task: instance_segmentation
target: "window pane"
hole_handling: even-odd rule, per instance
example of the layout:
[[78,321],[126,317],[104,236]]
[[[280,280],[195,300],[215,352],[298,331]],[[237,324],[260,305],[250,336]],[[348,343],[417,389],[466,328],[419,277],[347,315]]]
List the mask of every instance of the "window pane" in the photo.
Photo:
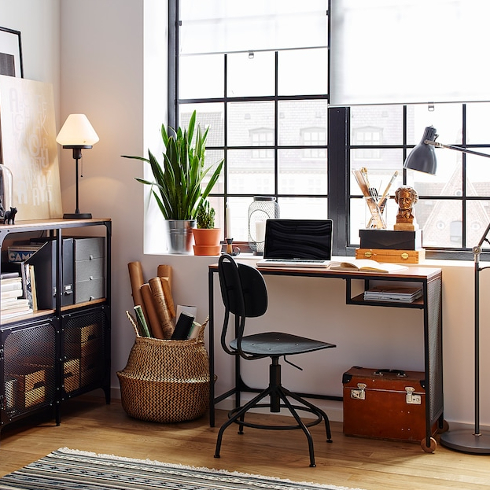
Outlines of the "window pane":
[[467,104],[467,143],[470,144],[489,143],[490,137],[488,126],[488,122],[490,119],[490,103],[474,103],[470,104]]
[[[203,55],[201,56],[182,56],[179,60],[179,98],[184,99],[209,98],[224,97],[224,55]],[[196,84],[196,77],[200,81]],[[206,76],[202,76],[205,72]]]
[[315,219],[324,219],[328,218],[328,203],[326,198],[298,198],[280,198],[278,201],[280,209],[280,218]]
[[280,194],[288,194],[299,195],[303,194],[314,195],[327,194],[327,167],[326,154],[321,158],[317,158],[305,157],[305,152],[311,150],[301,149],[286,149],[278,151],[278,167],[279,171],[278,184]]
[[267,195],[274,194],[274,161],[267,162],[263,160],[255,161],[251,158],[251,150],[229,150],[227,154],[228,189],[228,193],[235,194]]
[[228,54],[228,78],[227,93],[228,97],[260,96],[273,95],[275,90],[275,64],[273,52],[246,53]]
[[[284,146],[309,145],[326,145],[327,123],[327,100],[304,101],[283,101],[279,102],[279,145]],[[309,136],[312,132],[316,135],[312,140]]]
[[[205,168],[211,167],[203,179],[202,186],[203,190],[208,183],[219,162],[223,160],[224,156],[223,150],[214,150],[206,149],[205,156]],[[213,188],[212,193],[215,194],[219,194],[224,192],[224,170],[222,169],[218,180]]]
[[196,110],[196,123],[200,125],[202,130],[209,128],[206,144],[207,147],[219,146],[223,146],[224,142],[224,103],[204,103],[200,104],[179,104],[179,118],[181,127],[187,128],[191,116],[193,111]]
[[[467,224],[466,228],[467,238],[467,246],[472,247],[478,245],[484,232],[490,222],[490,201],[469,201],[467,204]],[[488,249],[490,246],[485,242],[482,247]]]
[[423,247],[438,247],[459,248],[463,246],[462,241],[462,200],[440,200],[420,199],[414,208],[414,214],[418,224],[423,230]]
[[320,49],[281,51],[278,58],[278,65],[279,95],[314,94],[327,94],[327,67],[328,53],[326,49]]
[[[367,149],[362,151],[369,153],[360,153],[360,150],[351,150],[351,165],[350,190],[351,194],[356,195],[362,194],[361,190],[355,178],[352,174],[352,170],[358,170],[362,168],[366,168],[369,183],[371,187],[375,188],[380,196],[384,193],[396,170],[398,173],[388,190],[389,195],[393,195],[394,191],[403,183],[403,154],[401,149],[380,149],[382,150]],[[378,158],[366,158],[372,155],[369,152],[379,151]]]
[[362,135],[367,132],[376,131],[379,135],[379,144],[388,145],[401,145],[403,142],[403,106],[377,106],[351,107],[351,145],[378,144],[373,139],[371,143],[369,139],[363,140]]
[[[472,155],[467,155],[466,159],[467,165],[467,196],[490,196],[490,161],[485,161],[483,157]],[[475,150],[490,154],[490,149],[488,148],[480,149],[475,147]]]
[[274,133],[274,106],[272,102],[236,102],[228,104],[228,145],[233,146],[251,146],[254,144],[253,137],[254,131],[270,132]]
[[253,201],[253,197],[229,197],[227,201],[230,214],[230,229],[228,235],[236,241],[248,241],[248,207]]

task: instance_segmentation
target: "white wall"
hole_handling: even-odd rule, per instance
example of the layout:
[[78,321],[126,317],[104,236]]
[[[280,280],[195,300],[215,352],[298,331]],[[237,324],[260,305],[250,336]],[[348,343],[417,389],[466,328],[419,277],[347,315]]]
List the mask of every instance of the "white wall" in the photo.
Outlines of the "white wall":
[[[121,154],[144,155],[148,146],[157,148],[159,124],[166,121],[165,91],[166,35],[166,2],[162,0],[0,0],[0,25],[22,30],[25,76],[53,83],[59,112],[58,128],[70,112],[85,112],[101,138],[92,150],[84,151],[84,173],[80,190],[80,208],[98,217],[110,217],[113,221],[113,329],[113,388],[119,388],[115,371],[124,367],[135,336],[124,314],[132,305],[127,267],[129,261],[141,260],[146,279],[155,275],[157,264],[168,263],[174,268],[174,296],[177,303],[197,304],[201,321],[207,315],[207,265],[217,259],[202,257],[143,255],[143,187],[133,179],[144,174],[142,164],[121,158]],[[271,311],[257,325],[299,331],[338,344],[335,350],[312,354],[296,360],[305,369],[302,373],[286,365],[283,370],[287,385],[306,391],[340,394],[342,373],[354,364],[383,368],[423,369],[422,318],[420,311],[345,305],[344,283],[340,281],[268,278]],[[473,264],[443,262],[445,416],[451,422],[473,422]],[[64,211],[72,212],[74,204],[74,174],[72,154],[60,152]],[[482,293],[482,388],[486,387],[490,366],[490,356],[484,354],[490,343],[490,303]],[[231,360],[218,349],[217,370],[218,376],[217,389],[221,390],[231,382]],[[267,374],[261,362],[246,362],[245,379],[254,386],[263,384]],[[490,392],[482,389],[481,423],[490,426]],[[490,291],[490,272],[482,274],[482,292]],[[335,418],[342,416],[337,405],[330,409]],[[156,219],[148,224],[160,225]]]

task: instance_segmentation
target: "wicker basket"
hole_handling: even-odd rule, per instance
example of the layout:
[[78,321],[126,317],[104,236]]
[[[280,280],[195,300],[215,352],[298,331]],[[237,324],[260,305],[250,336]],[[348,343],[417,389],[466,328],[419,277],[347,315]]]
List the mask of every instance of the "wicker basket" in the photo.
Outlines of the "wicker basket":
[[117,372],[121,390],[121,400],[123,408],[129,416],[143,420],[166,423],[193,420],[203,415],[207,409],[209,400],[209,364],[207,352],[204,345],[203,333],[207,320],[203,324],[198,338],[190,340],[163,340],[137,336],[126,366],[122,371]]

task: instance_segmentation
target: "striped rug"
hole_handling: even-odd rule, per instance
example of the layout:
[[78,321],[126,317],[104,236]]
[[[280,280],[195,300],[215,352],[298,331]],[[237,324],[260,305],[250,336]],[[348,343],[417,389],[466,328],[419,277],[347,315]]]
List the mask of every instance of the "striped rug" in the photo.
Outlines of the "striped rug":
[[57,489],[70,490],[153,490],[157,489],[180,490],[261,490],[265,489],[284,490],[311,490],[320,489],[334,490],[347,489],[342,487],[290,481],[240,473],[167,464],[148,460],[137,460],[109,455],[97,454],[64,448],[60,448],[39,460],[1,478],[0,479],[0,490],[53,490]]

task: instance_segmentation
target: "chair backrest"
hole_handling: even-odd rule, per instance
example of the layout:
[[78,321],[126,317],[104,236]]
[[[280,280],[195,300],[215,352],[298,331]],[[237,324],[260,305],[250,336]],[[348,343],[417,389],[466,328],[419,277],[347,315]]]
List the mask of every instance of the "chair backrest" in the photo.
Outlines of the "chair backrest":
[[268,303],[268,298],[266,285],[262,275],[258,270],[250,266],[236,262],[229,254],[222,254],[218,263],[218,270],[222,300],[225,307],[225,315],[222,334],[222,345],[226,352],[233,354],[237,353],[227,348],[226,341],[226,334],[230,312],[235,316],[235,322],[236,336],[241,344],[246,318],[257,317],[262,315],[267,311]]

